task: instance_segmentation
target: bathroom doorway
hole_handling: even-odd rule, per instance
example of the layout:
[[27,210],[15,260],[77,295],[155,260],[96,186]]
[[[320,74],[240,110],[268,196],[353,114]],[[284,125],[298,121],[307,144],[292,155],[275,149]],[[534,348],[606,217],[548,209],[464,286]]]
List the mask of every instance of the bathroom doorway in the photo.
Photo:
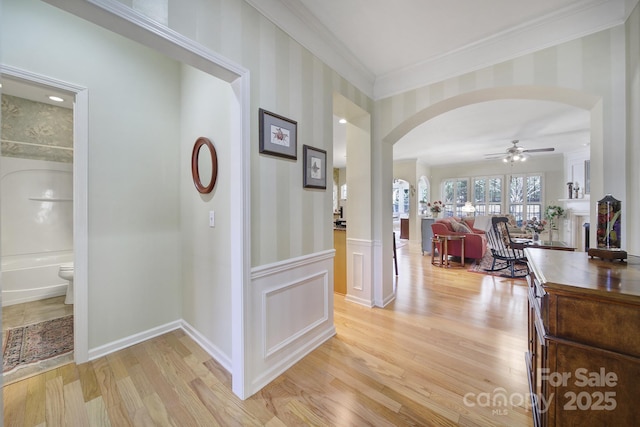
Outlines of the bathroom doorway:
[[74,315],[74,166],[73,162],[75,125],[74,120],[74,101],[76,93],[61,85],[46,85],[46,80],[2,67],[2,124],[0,156],[1,236],[0,252],[2,273],[3,379],[4,384],[74,361],[74,325],[77,320]]

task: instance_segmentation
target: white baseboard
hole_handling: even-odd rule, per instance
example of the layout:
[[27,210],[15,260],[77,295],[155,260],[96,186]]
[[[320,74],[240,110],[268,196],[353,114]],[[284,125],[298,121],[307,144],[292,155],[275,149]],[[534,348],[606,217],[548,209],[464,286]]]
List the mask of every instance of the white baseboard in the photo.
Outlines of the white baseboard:
[[282,359],[279,363],[273,365],[264,373],[255,379],[248,394],[252,395],[256,393],[307,355],[321,345],[334,336],[336,333],[335,327],[332,325],[329,329],[317,335],[313,341],[307,342],[305,346],[297,348],[295,352],[288,354],[286,358]]
[[348,302],[354,303],[365,306],[366,307],[371,308],[375,306],[374,301],[361,298],[351,295],[346,295],[344,299]]
[[129,336],[95,348],[89,350],[88,355],[88,361],[93,360],[134,345],[148,340],[174,330],[181,328],[183,322],[180,319],[172,322]]
[[182,323],[182,328],[186,334],[190,337],[226,370],[230,373],[232,373],[232,363],[231,358],[219,349],[216,345],[212,343],[203,335],[187,322],[183,320]]

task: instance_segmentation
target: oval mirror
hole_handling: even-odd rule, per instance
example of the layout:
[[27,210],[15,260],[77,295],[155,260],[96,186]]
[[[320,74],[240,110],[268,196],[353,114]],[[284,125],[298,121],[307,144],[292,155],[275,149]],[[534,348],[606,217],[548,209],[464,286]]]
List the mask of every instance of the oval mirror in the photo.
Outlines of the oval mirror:
[[191,165],[193,181],[198,192],[205,194],[210,193],[214,188],[217,176],[217,156],[215,148],[209,139],[204,137],[199,137],[196,141],[193,148]]

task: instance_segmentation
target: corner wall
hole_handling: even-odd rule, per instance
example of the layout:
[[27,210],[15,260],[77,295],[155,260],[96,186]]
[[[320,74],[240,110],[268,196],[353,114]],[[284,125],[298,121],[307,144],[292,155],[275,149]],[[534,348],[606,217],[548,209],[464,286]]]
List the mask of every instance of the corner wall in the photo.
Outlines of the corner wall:
[[[230,107],[235,100],[229,84],[199,70],[183,64],[181,69],[180,172],[180,204],[182,280],[182,302],[181,313],[187,329],[228,371],[232,373],[232,342],[231,331],[232,311],[230,270],[231,266],[231,235],[230,228],[231,216],[235,214],[230,208],[233,195],[230,169],[231,165],[230,146],[232,142]],[[209,138],[216,150],[218,163],[217,183],[210,194],[199,194],[194,185],[190,166],[194,142],[201,136]],[[209,211],[214,211],[215,227],[209,227]]]

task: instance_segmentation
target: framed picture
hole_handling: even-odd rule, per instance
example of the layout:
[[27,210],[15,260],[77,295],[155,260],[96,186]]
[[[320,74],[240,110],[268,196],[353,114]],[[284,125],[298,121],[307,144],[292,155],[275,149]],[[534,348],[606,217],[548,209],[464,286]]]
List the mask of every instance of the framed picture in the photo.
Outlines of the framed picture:
[[303,187],[307,188],[326,189],[327,182],[326,171],[326,166],[327,156],[326,151],[305,145],[303,147]]
[[260,153],[272,155],[290,159],[297,160],[297,122],[263,109],[259,109],[259,149]]

